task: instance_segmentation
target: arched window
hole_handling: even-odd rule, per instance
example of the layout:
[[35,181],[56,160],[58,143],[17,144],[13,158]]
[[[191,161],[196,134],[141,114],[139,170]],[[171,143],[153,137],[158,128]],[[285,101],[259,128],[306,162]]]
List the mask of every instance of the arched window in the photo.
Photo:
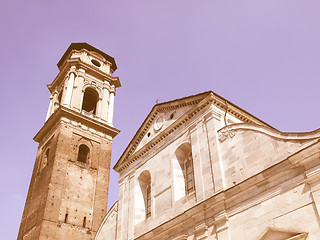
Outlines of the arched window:
[[89,157],[89,153],[90,151],[88,147],[86,145],[82,144],[79,147],[78,153],[78,157],[77,161],[84,163],[86,163]]
[[151,177],[150,172],[146,170],[142,172],[138,178],[138,182],[139,186],[138,185],[135,203],[135,216],[136,222],[140,222],[146,219],[151,217],[152,213],[152,205],[151,200],[152,202],[151,193],[152,193],[151,188]]
[[84,93],[83,99],[82,110],[83,110],[91,114],[96,114],[97,103],[98,101],[98,96],[97,92],[93,89],[91,88],[87,88]]
[[193,162],[191,146],[189,143],[183,143],[183,144],[179,146],[175,152],[176,157],[177,161],[175,161],[174,166],[174,189],[175,193],[174,196],[175,200],[177,200],[184,196],[194,192],[195,188],[194,181],[194,175]]

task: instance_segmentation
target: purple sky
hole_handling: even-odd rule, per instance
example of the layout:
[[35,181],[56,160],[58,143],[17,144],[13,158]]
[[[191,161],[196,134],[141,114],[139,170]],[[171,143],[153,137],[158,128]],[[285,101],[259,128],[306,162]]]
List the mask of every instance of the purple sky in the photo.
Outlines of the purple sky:
[[[118,66],[114,76],[119,76],[122,86],[118,91],[115,100],[114,126],[122,131],[114,140],[112,159],[113,166],[158,98],[162,102],[210,90],[217,93],[281,131],[311,131],[320,127],[319,119],[320,55],[320,0],[228,0],[193,1],[187,0],[164,0],[152,1],[148,0],[114,1],[99,0],[91,1],[52,1],[41,0],[16,1],[2,1],[0,8],[1,57],[0,58],[2,91],[0,95],[1,107],[1,153],[0,183],[1,191],[0,210],[1,214],[0,223],[2,239],[16,239],[37,150],[37,144],[32,139],[44,122],[49,100],[49,92],[45,86],[54,79],[58,72],[56,65],[71,42],[86,42],[107,53],[115,58]],[[109,196],[109,207],[118,199],[117,176],[112,169]]]

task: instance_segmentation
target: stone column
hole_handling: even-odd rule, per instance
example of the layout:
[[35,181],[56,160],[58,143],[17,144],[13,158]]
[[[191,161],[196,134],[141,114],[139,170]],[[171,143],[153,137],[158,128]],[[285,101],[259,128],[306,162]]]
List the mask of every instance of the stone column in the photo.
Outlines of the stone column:
[[113,123],[113,118],[114,104],[115,88],[113,85],[110,92],[109,106],[108,111],[108,122],[111,126]]
[[211,153],[209,143],[207,126],[207,122],[210,121],[210,115],[209,118],[205,117],[202,122],[197,125],[199,125],[198,130],[199,140],[200,154],[202,165],[203,184],[204,188],[204,193],[206,199],[214,194],[214,184],[213,173]]
[[320,214],[320,149],[320,142],[318,141],[310,146],[296,153],[288,158],[293,165],[298,167],[302,166],[305,170],[305,183],[310,186],[310,191],[315,207],[315,213],[319,220]]
[[50,101],[46,117],[46,120],[44,121],[47,121],[49,117],[50,117],[52,113],[53,103],[53,96],[51,93],[50,100]]
[[109,93],[109,87],[108,85],[104,85],[103,90],[102,102],[101,107],[101,119],[104,119],[102,120],[108,121],[108,116],[109,106],[108,102],[109,103],[110,94]]
[[129,191],[128,193],[129,197],[129,201],[128,208],[129,206],[128,213],[128,239],[134,239],[134,201],[135,197],[134,190],[134,174],[133,174],[129,176]]
[[214,113],[210,113],[212,114],[206,119],[206,124],[208,141],[210,156],[211,163],[213,172],[214,182],[214,191],[217,192],[225,188],[225,179],[223,166],[220,148],[219,145],[220,143],[218,139],[218,135],[216,129],[219,129],[220,120],[218,115],[217,117]]
[[64,98],[63,105],[70,106],[71,100],[73,89],[74,82],[75,78],[75,74],[74,73],[70,73],[66,89],[65,97]]
[[128,219],[130,195],[130,180],[128,176],[121,180],[119,184],[119,206],[117,230],[117,239],[120,240],[127,240],[128,238]]
[[123,232],[122,227],[124,219],[126,214],[125,213],[124,204],[123,204],[125,196],[125,179],[121,179],[120,181],[119,179],[119,194],[118,207],[118,211],[116,235],[117,236],[116,240],[120,240],[124,239],[123,236]]
[[306,184],[307,182],[310,186],[310,188],[311,196],[312,196],[316,211],[316,213],[318,216],[319,219],[320,217],[320,167],[319,165],[311,169],[306,172]]
[[80,112],[82,104],[83,96],[83,92],[82,92],[84,84],[84,75],[81,71],[80,73],[81,68],[79,71],[79,72],[76,78],[75,77],[74,88],[73,86],[74,90],[72,97],[71,106],[76,109],[76,110]]
[[106,67],[106,71],[108,75],[111,75],[111,71],[110,70],[111,64],[108,62],[107,61]]
[[203,184],[202,167],[202,163],[200,155],[199,142],[199,137],[197,131],[198,126],[196,124],[190,131],[190,139],[192,150],[193,161],[194,171],[194,180],[196,195],[196,200],[199,201],[203,199],[204,199],[204,188]]
[[222,210],[215,218],[215,223],[214,223],[216,231],[216,239],[219,240],[230,240],[229,229],[229,220],[225,210]]

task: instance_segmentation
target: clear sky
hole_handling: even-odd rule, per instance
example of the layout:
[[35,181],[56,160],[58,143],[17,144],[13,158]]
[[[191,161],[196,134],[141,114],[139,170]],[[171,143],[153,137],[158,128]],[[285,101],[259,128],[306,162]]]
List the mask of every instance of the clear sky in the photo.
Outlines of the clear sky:
[[[43,125],[49,102],[49,92],[45,85],[52,82],[58,72],[56,65],[71,42],[86,42],[107,53],[115,58],[118,66],[114,76],[119,76],[122,86],[118,90],[115,100],[114,126],[122,131],[114,140],[112,159],[113,166],[157,100],[162,102],[211,90],[227,99],[281,131],[311,131],[320,127],[319,117],[320,59],[320,0],[314,0],[154,0],[136,0],[124,1],[98,0],[90,1],[76,0],[60,1],[36,0],[20,1],[1,1],[0,10],[0,36],[1,50],[0,60],[1,74],[1,129],[0,208],[1,216],[0,221],[1,239],[16,239],[37,150],[37,144],[31,139]],[[117,174],[112,171],[109,195],[109,207],[118,199]]]

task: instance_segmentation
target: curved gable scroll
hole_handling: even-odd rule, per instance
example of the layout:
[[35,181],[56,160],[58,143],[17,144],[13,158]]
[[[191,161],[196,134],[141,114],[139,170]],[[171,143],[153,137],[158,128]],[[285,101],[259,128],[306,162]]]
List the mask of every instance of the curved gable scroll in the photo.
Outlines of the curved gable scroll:
[[116,238],[117,223],[118,207],[118,200],[110,209],[107,213],[100,226],[94,239],[95,240],[115,240]]

